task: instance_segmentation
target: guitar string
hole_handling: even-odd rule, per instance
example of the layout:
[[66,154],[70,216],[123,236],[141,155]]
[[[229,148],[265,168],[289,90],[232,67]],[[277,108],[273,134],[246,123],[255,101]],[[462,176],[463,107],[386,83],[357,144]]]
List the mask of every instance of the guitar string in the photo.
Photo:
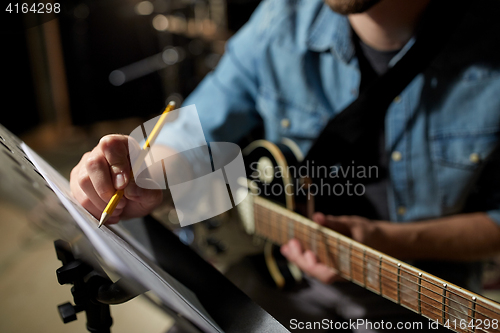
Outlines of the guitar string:
[[[446,296],[444,298],[442,294],[424,286],[420,283],[420,287],[425,289],[435,294],[441,298],[447,299],[454,303],[460,304],[464,307],[477,313],[486,316],[488,316],[475,309],[472,308],[467,305],[464,305],[458,301]],[[420,280],[436,286],[444,291],[443,287],[432,282],[433,281],[426,280],[423,276],[421,277],[405,270],[404,272],[415,277],[420,278]],[[447,288],[445,292],[453,294],[459,297],[467,302],[471,302],[470,300],[455,292]],[[436,301],[431,297],[424,294],[420,292],[420,294],[439,303],[443,304],[453,310],[460,311],[460,310],[449,306],[441,301]],[[270,227],[278,230],[276,231],[280,231],[280,229],[270,222],[266,221],[265,224]],[[400,274],[399,277],[404,279],[418,286],[418,283],[409,279]],[[495,311],[480,304],[476,304],[498,315],[499,313]],[[365,267],[363,264],[359,264],[351,260],[351,264],[353,264],[364,269]],[[382,271],[383,270],[392,274],[398,277],[398,274],[386,269],[382,267]],[[312,237],[297,229],[296,231],[300,232],[307,238],[312,239]],[[356,257],[361,260],[364,258],[354,255],[351,252],[350,257]],[[396,285],[405,286],[400,282],[396,282]],[[382,274],[381,276],[390,279],[389,276]],[[379,275],[377,268],[376,271],[372,270],[375,274]],[[386,263],[396,267],[398,266],[391,263],[387,262]],[[347,274],[338,269],[339,273]],[[324,242],[320,243],[326,245]],[[334,244],[327,244],[331,246]],[[370,269],[366,267],[367,271]],[[376,259],[378,262],[379,258]],[[377,262],[377,266],[379,265]],[[293,222],[297,223],[296,221]]]
[[[443,298],[442,294],[435,291],[422,285],[421,284],[421,288],[423,288],[440,297],[438,298]],[[465,305],[464,305],[458,301],[449,297],[444,297],[451,302],[456,303],[468,308],[470,310],[475,310]],[[400,274],[400,277],[416,285],[419,284]],[[359,267],[363,270],[365,266],[352,261],[352,264]],[[382,267],[382,270],[387,272],[395,276],[399,275]],[[467,302],[471,301],[460,295],[453,293],[454,294],[462,299]],[[439,303],[443,304],[442,301],[436,301],[431,297],[422,293],[420,293],[429,298]],[[379,275],[378,269],[371,271],[378,275]],[[380,276],[390,279],[390,277],[384,274]],[[276,227],[269,223],[263,222],[272,227]],[[405,286],[403,283],[399,282],[399,286]],[[425,282],[429,282],[421,277],[420,279]],[[340,269],[339,272],[344,274],[347,276],[348,274],[342,272]],[[452,291],[447,288],[447,292],[449,293]],[[296,230],[303,234],[305,234],[300,230]],[[405,270],[404,273],[410,273]],[[362,259],[361,257],[357,256],[357,258]],[[441,286],[436,286],[441,289]],[[378,262],[377,262],[376,266],[378,266]],[[397,289],[395,286],[393,289]],[[395,283],[398,285],[398,282]],[[351,255],[351,257],[355,255]],[[495,311],[491,311],[495,313]],[[369,268],[366,269],[370,270]],[[449,305],[444,304],[447,306]],[[488,310],[490,309],[485,308]],[[479,311],[476,312],[480,313]],[[457,310],[459,309],[454,309]],[[378,261],[378,257],[377,260]]]
[[[396,286],[392,286],[382,281],[383,286],[387,289],[391,289],[394,293],[405,294],[406,296],[415,297],[415,300],[419,300],[417,295],[421,295],[441,305],[443,305],[450,310],[454,310],[468,318],[473,319],[471,315],[464,313],[463,310],[470,310],[474,311],[474,313],[482,315],[488,318],[491,317],[475,309],[470,308],[468,305],[465,305],[456,300],[450,298],[443,295],[421,285],[421,287],[437,295],[442,299],[448,299],[448,304],[444,303],[441,300],[439,301],[424,293],[413,289],[404,284],[396,282]],[[421,297],[419,302],[427,305],[432,308],[442,313],[443,313],[442,307],[438,308],[430,303],[426,302]],[[450,305],[450,302],[460,304],[464,309],[458,309]],[[367,287],[384,296],[389,297],[378,290],[378,291],[374,288],[367,286]],[[464,319],[447,312],[445,313],[458,319]],[[388,276],[384,274],[380,275],[377,270],[376,274],[379,276],[389,278]],[[408,306],[407,307],[411,310],[419,314],[419,312]],[[400,276],[410,282],[415,283],[415,282],[404,277]],[[403,300],[403,302],[410,303],[412,302],[408,300]],[[382,269],[393,274],[397,276],[398,274]],[[468,299],[463,298],[465,301],[470,302]],[[412,293],[416,294],[417,296],[410,295]],[[350,279],[354,281],[351,275]],[[396,303],[399,301],[392,300]],[[400,299],[399,304],[402,304]],[[403,289],[409,289],[407,291]],[[420,314],[423,312],[420,310]],[[342,272],[339,274],[344,274]],[[440,319],[442,316],[440,314]],[[358,266],[363,267],[359,265],[359,263]],[[347,277],[347,273],[345,276]]]
[[[280,234],[285,234],[277,225],[272,223],[273,221],[264,220],[266,225],[268,225],[272,228],[275,228]],[[423,281],[442,289],[442,286],[432,281],[426,279],[422,277],[420,277]],[[390,262],[388,258],[384,258],[386,264],[395,268],[398,268],[397,264]],[[315,239],[313,240],[318,241],[316,237],[313,238],[310,234],[306,232],[301,232],[310,240]],[[293,222],[303,226],[309,231],[310,227],[301,223],[302,222],[292,220]],[[406,270],[406,273],[414,277],[419,278],[418,275],[413,273]],[[457,296],[466,299],[462,295],[454,293]],[[336,242],[346,242],[338,239],[335,239]],[[257,205],[269,211],[272,211],[265,207]],[[293,228],[300,232],[302,231],[298,228]],[[329,243],[328,245],[333,246],[337,246],[334,244]],[[377,256],[378,257],[374,260],[378,260],[381,259]],[[329,240],[333,240],[330,235]],[[363,260],[358,255],[357,258]],[[280,222],[275,219],[274,222]],[[323,241],[321,244],[325,244]],[[279,214],[274,212],[273,212],[275,214]],[[389,272],[389,270],[385,270]],[[281,221],[284,222],[286,221]]]

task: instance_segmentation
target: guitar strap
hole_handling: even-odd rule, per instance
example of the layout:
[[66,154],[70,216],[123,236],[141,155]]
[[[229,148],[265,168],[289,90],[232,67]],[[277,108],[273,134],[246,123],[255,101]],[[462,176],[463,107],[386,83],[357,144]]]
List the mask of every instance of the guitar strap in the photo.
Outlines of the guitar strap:
[[414,45],[407,52],[396,64],[383,75],[372,81],[370,85],[360,93],[359,97],[345,109],[328,122],[326,126],[315,141],[301,165],[308,165],[313,162],[317,166],[332,166],[352,162],[360,154],[364,154],[363,146],[365,142],[376,140],[376,136],[384,125],[385,114],[390,104],[394,99],[413,79],[416,75],[428,68],[447,43],[455,29],[461,21],[467,7],[464,1],[448,0],[432,0],[422,18],[420,26],[416,33]]

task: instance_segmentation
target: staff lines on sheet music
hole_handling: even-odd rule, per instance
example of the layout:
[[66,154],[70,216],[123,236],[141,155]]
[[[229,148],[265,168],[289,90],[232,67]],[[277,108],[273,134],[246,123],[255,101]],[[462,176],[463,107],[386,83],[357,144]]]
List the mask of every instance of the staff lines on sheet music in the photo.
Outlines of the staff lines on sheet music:
[[[457,300],[451,298],[435,291],[423,285],[422,286],[422,281],[430,284],[443,290],[443,286],[425,278],[409,271],[403,267],[404,273],[416,278],[420,278],[420,283],[412,280],[400,274],[399,277],[423,289],[427,290],[436,295],[444,300],[448,299],[448,303],[452,302],[459,304],[468,310],[474,311],[476,313],[488,317],[490,316],[479,311],[461,303]],[[422,295],[438,303],[445,305],[448,309],[462,312],[461,309],[454,308],[445,302],[436,300],[420,291],[411,289],[407,284],[395,281],[390,281],[395,283],[396,286],[392,286],[382,282],[385,287],[396,291],[402,287],[411,290],[405,292],[408,296],[408,292]],[[370,271],[380,277],[379,280],[383,277],[390,280],[393,278],[386,274],[379,274],[379,270],[387,272],[397,277],[398,274],[387,269],[382,266],[382,267],[370,270],[364,262],[361,264],[354,261],[350,260],[349,264],[359,267],[363,270]],[[284,233],[282,229],[274,223],[277,220],[272,218],[271,214],[276,212],[270,212],[271,210],[266,207],[262,207],[267,209],[269,211],[264,213],[257,210],[253,212],[255,216],[263,217],[262,214],[266,214],[272,221],[265,219],[258,221],[269,227],[275,229],[279,234]],[[338,258],[342,250],[338,248],[336,244],[332,243],[332,238],[327,239],[327,243],[321,242],[325,245],[327,245],[325,249],[326,255],[335,256]],[[460,298],[468,303],[472,301],[471,300],[449,289],[446,289],[446,294],[452,294]],[[297,228],[294,232],[305,236],[309,240],[314,239],[311,235]],[[351,251],[344,251],[350,258],[354,257],[363,261],[363,257],[355,254]],[[397,269],[397,264],[390,262],[388,258],[383,258],[385,259],[384,263]],[[498,315],[499,313],[493,309],[487,308],[483,305],[480,306]],[[328,245],[335,248],[335,253],[327,250]],[[348,245],[353,242],[342,240],[344,242]],[[373,258],[370,259],[379,261],[380,258]],[[341,269],[336,269],[339,273],[343,273]],[[381,266],[378,261],[374,266]],[[300,221],[294,220],[291,222],[300,223]],[[281,221],[277,223],[286,223],[286,221]],[[368,286],[370,289],[375,290],[373,287]],[[354,281],[350,273],[350,279]],[[377,291],[377,292],[382,294],[381,291]],[[322,230],[314,230],[318,232]],[[429,304],[428,303],[421,301],[424,303]]]

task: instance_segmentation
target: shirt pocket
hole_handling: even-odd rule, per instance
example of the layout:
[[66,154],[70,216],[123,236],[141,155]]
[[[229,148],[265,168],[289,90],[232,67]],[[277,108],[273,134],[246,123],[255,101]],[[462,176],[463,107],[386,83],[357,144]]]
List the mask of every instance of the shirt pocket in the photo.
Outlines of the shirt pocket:
[[436,134],[430,136],[430,146],[435,175],[438,184],[439,192],[443,214],[453,214],[461,212],[465,201],[478,176],[481,167],[485,162],[498,144],[500,131],[499,127],[493,127],[484,129],[461,131],[460,130],[443,132]]

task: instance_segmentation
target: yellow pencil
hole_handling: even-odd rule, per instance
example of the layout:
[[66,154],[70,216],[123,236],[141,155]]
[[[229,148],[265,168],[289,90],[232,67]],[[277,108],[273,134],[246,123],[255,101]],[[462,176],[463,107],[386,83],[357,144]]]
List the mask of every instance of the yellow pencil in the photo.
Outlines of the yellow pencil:
[[[168,105],[165,110],[160,117],[154,127],[147,139],[138,157],[134,163],[132,170],[137,170],[140,166],[144,160],[149,151],[146,149],[153,144],[157,137],[167,118],[167,114],[175,108],[175,102],[171,101]],[[108,204],[105,208],[101,216],[99,224],[99,228],[107,221],[112,214],[118,204],[124,193],[124,190],[117,190],[110,200]],[[133,177],[133,173],[131,173],[131,177]]]

